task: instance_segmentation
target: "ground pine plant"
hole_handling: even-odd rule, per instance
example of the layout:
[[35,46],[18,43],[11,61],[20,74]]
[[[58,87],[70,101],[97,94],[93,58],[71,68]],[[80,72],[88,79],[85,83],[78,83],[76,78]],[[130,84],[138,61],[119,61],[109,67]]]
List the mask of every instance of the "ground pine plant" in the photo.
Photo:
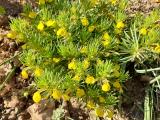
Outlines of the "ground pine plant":
[[20,55],[20,59],[24,66],[24,68],[21,73],[23,79],[28,79],[29,75],[33,76],[37,91],[33,95],[33,102],[38,103],[43,99],[50,99],[58,101],[64,100],[65,101],[69,101],[71,97],[75,97],[85,102],[88,109],[95,110],[97,117],[105,117],[112,118],[113,114],[113,109],[119,101],[119,97],[123,94],[123,83],[129,78],[128,73],[125,69],[126,63],[134,61],[138,67],[142,65],[146,62],[153,62],[158,59],[160,52],[160,27],[156,22],[159,16],[159,11],[155,10],[147,16],[137,12],[134,16],[130,16],[125,10],[129,5],[127,0],[51,0],[39,0],[36,8],[32,9],[32,7],[28,4],[24,6],[24,10],[20,17],[12,20],[10,25],[11,31],[6,35],[11,39],[16,39],[17,43],[23,43],[22,48],[22,54]]

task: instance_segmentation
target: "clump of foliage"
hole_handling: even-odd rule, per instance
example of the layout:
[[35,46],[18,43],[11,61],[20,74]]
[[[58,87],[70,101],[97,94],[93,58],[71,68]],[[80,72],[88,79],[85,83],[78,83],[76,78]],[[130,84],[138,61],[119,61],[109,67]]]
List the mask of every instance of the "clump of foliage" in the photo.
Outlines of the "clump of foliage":
[[30,5],[25,5],[22,17],[14,19],[10,23],[11,31],[7,35],[10,39],[15,39],[19,42],[26,43],[22,46],[23,50],[23,54],[19,57],[25,67],[22,71],[22,77],[25,79],[29,78],[28,71],[32,71],[38,91],[33,96],[33,100],[38,103],[42,99],[53,99],[58,101],[63,100],[67,101],[74,96],[84,101],[89,109],[95,109],[96,115],[102,118],[107,110],[107,117],[111,117],[111,110],[119,102],[119,97],[123,92],[123,84],[126,79],[128,79],[128,74],[125,70],[126,63],[134,61],[138,66],[148,62],[153,62],[158,59],[160,51],[160,26],[155,22],[158,20],[160,12],[155,10],[147,16],[137,13],[131,17],[124,11],[128,6],[128,0],[74,0],[76,1],[68,0],[39,0],[38,8],[32,9]]

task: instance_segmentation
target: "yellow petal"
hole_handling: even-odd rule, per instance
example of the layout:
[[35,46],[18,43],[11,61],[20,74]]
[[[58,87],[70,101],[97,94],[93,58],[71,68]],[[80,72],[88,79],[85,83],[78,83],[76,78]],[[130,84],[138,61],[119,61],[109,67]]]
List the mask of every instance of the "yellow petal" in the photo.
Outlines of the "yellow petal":
[[39,68],[36,68],[34,72],[34,75],[37,77],[41,76],[43,72],[43,70]]
[[85,46],[86,47],[82,47],[80,50],[81,53],[87,53],[87,47]]
[[122,88],[121,87],[121,83],[120,85],[119,81],[117,81],[113,83],[113,86],[118,89]]
[[147,33],[147,32],[146,28],[141,28],[143,29],[140,29],[139,33],[142,35],[146,35]]
[[94,77],[89,75],[88,75],[85,81],[87,84],[94,84],[96,81]]
[[53,58],[53,62],[58,63],[60,60],[60,58],[55,58],[57,57]]
[[95,106],[94,102],[91,100],[90,99],[87,103],[87,107],[90,109],[93,109]]
[[126,26],[125,25],[122,21],[118,21],[120,22],[117,22],[116,28],[121,29],[122,29]]
[[89,24],[89,22],[87,18],[85,17],[81,19],[81,22],[83,26],[88,26]]
[[104,115],[104,109],[101,107],[99,107],[95,109],[96,115],[96,116],[101,117],[105,116]]
[[52,97],[56,100],[60,100],[61,96],[61,92],[58,90],[54,90],[52,94]]
[[76,96],[80,98],[84,96],[85,95],[85,91],[83,89],[79,89],[78,87],[76,94]]
[[75,60],[72,60],[68,65],[68,69],[72,69],[75,70],[76,68],[76,64]]
[[85,69],[88,69],[90,65],[90,63],[88,59],[85,59],[82,64],[83,64],[83,68]]
[[39,103],[41,101],[41,97],[40,92],[38,92],[38,91],[34,93],[32,98],[35,103]]
[[44,26],[43,22],[39,22],[38,27],[37,25],[37,29],[40,31],[43,31],[44,30]]
[[28,74],[26,70],[22,70],[21,74],[23,79],[28,79]]
[[110,91],[110,87],[111,89],[109,82],[105,83],[102,85],[102,90],[106,92]]
[[70,97],[69,98],[68,94],[63,94],[62,97],[64,101],[69,101]]
[[72,79],[77,81],[81,81],[80,80],[81,77],[79,75],[75,75]]
[[104,33],[103,38],[103,40],[107,41],[111,39],[108,33],[106,33],[108,32]]
[[45,0],[39,0],[39,4],[45,4]]
[[111,110],[107,110],[107,117],[109,118],[113,118],[114,112]]
[[102,41],[103,45],[105,46],[109,46],[110,42],[109,40],[104,40],[106,41]]
[[95,28],[95,26],[89,26],[88,29],[89,32],[93,32]]
[[56,21],[54,20],[49,20],[46,22],[46,26],[49,27],[56,27]]
[[157,45],[154,49],[155,52],[160,53],[160,45]]
[[7,35],[7,37],[11,39],[15,39],[17,35],[16,32],[11,31],[11,33],[10,31]]
[[29,12],[29,15],[27,15],[31,18],[35,18],[37,16],[36,12]]
[[62,36],[60,37],[66,37],[68,34],[65,28],[61,28],[59,29],[58,29],[57,33],[56,33],[58,37]]

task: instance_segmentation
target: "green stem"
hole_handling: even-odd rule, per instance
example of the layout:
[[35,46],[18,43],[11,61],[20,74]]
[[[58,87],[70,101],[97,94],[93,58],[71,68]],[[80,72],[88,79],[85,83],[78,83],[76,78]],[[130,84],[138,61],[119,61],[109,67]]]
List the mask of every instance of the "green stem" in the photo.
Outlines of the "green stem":
[[1,63],[0,64],[1,67],[2,65],[7,63],[11,61],[15,58],[21,54],[21,53],[18,54],[8,59]]
[[144,73],[149,72],[156,71],[160,70],[160,67],[156,68],[151,69],[153,68],[149,69],[141,70],[137,70],[135,69],[137,73]]
[[6,83],[10,80],[12,80],[10,79],[14,76],[16,67],[15,67],[10,71],[12,72],[9,72],[6,78],[0,86],[0,91],[1,91],[5,84]]
[[151,101],[152,98],[150,96],[150,91],[148,86],[146,89],[146,93],[145,91],[146,95],[145,94],[144,108],[144,120],[152,120],[152,99]]
[[150,85],[151,84],[159,80],[160,79],[160,75],[154,78],[154,79],[150,81]]

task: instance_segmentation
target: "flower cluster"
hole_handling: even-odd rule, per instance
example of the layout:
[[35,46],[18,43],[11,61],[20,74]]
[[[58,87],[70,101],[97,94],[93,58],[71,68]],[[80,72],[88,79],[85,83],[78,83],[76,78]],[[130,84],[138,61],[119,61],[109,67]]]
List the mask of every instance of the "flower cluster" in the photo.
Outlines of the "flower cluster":
[[[37,103],[44,99],[48,98],[59,101],[62,100],[69,101],[71,97],[76,97],[84,101],[89,109],[94,109],[97,116],[102,117],[106,116],[110,118],[113,116],[113,107],[117,104],[119,96],[123,93],[124,86],[123,85],[124,81],[129,77],[125,67],[127,62],[134,61],[137,63],[142,63],[145,61],[152,61],[153,57],[148,56],[150,52],[157,57],[160,53],[160,43],[157,38],[160,38],[160,34],[156,34],[160,28],[154,22],[158,19],[159,13],[156,11],[147,17],[142,15],[140,18],[138,14],[131,18],[124,10],[128,2],[125,0],[112,0],[108,1],[104,0],[66,1],[68,0],[39,0],[39,6],[37,10],[28,9],[24,9],[25,17],[12,20],[11,25],[11,31],[6,35],[11,39],[15,39],[26,44],[23,47],[23,53],[20,59],[23,65],[27,67],[22,70],[21,75],[23,79],[27,79],[31,76],[34,76],[37,87],[37,91],[33,95],[33,101]],[[144,17],[146,17],[146,22],[144,18]]]

